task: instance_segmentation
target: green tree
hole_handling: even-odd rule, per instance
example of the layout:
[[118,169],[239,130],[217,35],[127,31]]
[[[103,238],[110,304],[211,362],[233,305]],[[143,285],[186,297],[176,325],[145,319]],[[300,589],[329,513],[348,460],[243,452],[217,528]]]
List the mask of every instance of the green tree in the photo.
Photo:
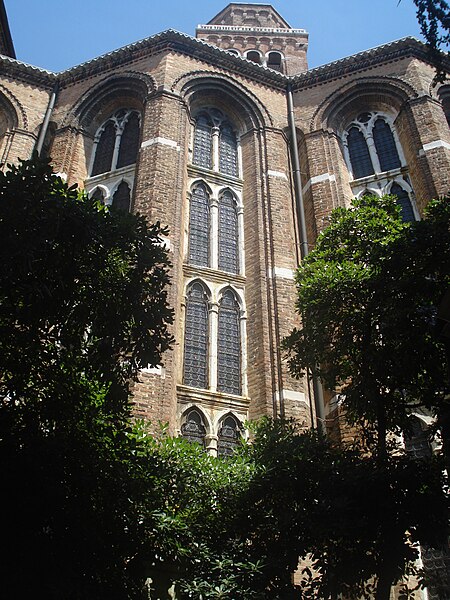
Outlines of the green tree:
[[167,305],[168,261],[160,236],[166,232],[158,225],[148,225],[142,217],[109,210],[54,175],[46,163],[35,158],[0,174],[0,245],[2,257],[0,268],[0,459],[3,488],[2,498],[3,538],[6,551],[2,589],[9,598],[21,598],[38,592],[49,598],[133,598],[142,587],[126,567],[139,539],[139,515],[131,500],[136,485],[135,456],[136,437],[130,426],[130,387],[140,367],[160,364],[162,352],[170,346],[172,311]]
[[417,10],[417,19],[422,33],[429,47],[432,60],[437,66],[437,77],[439,81],[445,81],[446,75],[443,66],[443,56],[440,50],[445,50],[450,44],[450,8],[448,4],[445,0],[413,0]]
[[297,308],[302,317],[302,326],[291,333],[284,343],[290,354],[289,365],[296,375],[319,364],[318,373],[328,388],[342,392],[347,418],[352,424],[365,422],[367,435],[373,434],[378,444],[377,451],[381,457],[386,453],[386,432],[405,429],[412,409],[426,407],[440,415],[448,410],[447,392],[449,379],[449,368],[444,340],[440,338],[436,323],[437,311],[450,282],[450,202],[446,200],[429,203],[425,220],[409,224],[402,222],[399,210],[393,198],[366,197],[354,201],[352,209],[337,208],[332,214],[330,226],[319,236],[316,247],[304,261],[297,273],[298,300]]
[[[366,444],[375,455],[377,467],[383,474],[392,459],[387,442],[389,432],[407,431],[409,416],[413,410],[426,408],[435,414],[442,431],[448,460],[449,369],[448,348],[436,325],[438,309],[450,283],[450,203],[447,199],[429,203],[425,220],[411,224],[403,223],[394,198],[365,197],[354,201],[352,209],[339,208],[333,211],[330,225],[318,238],[316,247],[303,262],[297,273],[298,299],[297,307],[302,317],[302,325],[286,339],[291,371],[299,375],[307,368],[314,369],[329,389],[339,391],[343,399],[346,420],[352,425],[359,426]],[[390,585],[394,579],[392,564],[393,530],[386,523],[383,527],[384,551],[380,553],[377,598],[388,597]],[[388,496],[389,486],[386,480],[381,487],[382,495]]]

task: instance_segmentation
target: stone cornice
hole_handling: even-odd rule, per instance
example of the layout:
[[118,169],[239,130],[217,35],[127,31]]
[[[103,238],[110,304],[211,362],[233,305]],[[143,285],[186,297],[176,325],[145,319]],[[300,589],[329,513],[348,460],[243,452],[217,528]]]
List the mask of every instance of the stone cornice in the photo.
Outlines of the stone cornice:
[[[411,37],[406,37],[344,58],[307,71],[291,77],[293,91],[297,91],[336,79],[342,78],[344,76],[369,69],[382,64],[399,60],[403,58],[407,58],[414,57],[432,64],[427,46],[415,38]],[[443,66],[450,71],[450,60],[447,54],[443,54]]]
[[[55,73],[30,65],[9,57],[0,55],[0,69],[3,74],[50,90],[58,80],[63,85],[69,85],[83,79],[118,67],[144,57],[169,51],[192,56],[227,71],[239,74],[246,78],[279,90],[284,90],[290,81],[294,92],[354,73],[372,68],[375,66],[409,57],[415,57],[430,64],[430,57],[426,45],[414,38],[404,38],[324,65],[290,77],[241,57],[237,56],[204,41],[173,30],[163,32],[113,51],[59,73]],[[450,71],[450,60],[448,55],[443,55],[443,66]]]
[[54,73],[28,64],[12,58],[8,56],[0,55],[0,73],[3,75],[42,87],[46,89],[52,89],[57,80],[57,75]]

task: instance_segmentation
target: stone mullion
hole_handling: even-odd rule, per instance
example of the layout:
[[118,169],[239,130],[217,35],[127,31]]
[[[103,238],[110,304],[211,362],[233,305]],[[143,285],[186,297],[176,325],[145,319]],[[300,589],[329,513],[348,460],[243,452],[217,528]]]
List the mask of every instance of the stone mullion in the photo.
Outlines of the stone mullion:
[[215,392],[217,391],[218,376],[217,372],[218,362],[218,316],[219,306],[217,302],[210,302],[209,309],[209,387],[210,391]]
[[217,270],[218,268],[219,236],[219,203],[217,198],[210,198],[210,230],[209,234],[210,240],[210,262],[209,266],[213,269]]

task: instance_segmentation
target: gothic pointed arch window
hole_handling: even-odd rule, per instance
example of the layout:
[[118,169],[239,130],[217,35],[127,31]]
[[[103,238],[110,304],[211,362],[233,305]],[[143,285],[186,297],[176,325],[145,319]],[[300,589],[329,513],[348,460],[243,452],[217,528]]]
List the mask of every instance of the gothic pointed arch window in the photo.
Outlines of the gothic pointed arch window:
[[376,112],[366,112],[360,114],[350,125],[344,133],[344,142],[347,146],[349,160],[354,179],[369,176],[376,173],[380,173],[400,168],[402,164],[396,139],[394,133],[394,128],[386,116]]
[[374,171],[372,162],[366,140],[362,132],[356,127],[351,127],[348,132],[347,141],[351,164],[354,177],[359,178],[371,175],[375,172]]
[[395,181],[390,190],[390,194],[397,197],[397,204],[400,206],[402,219],[405,222],[411,222],[415,220],[415,217],[410,197],[408,192],[397,183]]
[[204,168],[211,169],[213,165],[213,155],[212,132],[212,123],[211,119],[207,113],[202,113],[196,117],[194,132],[193,157],[193,164]]
[[103,190],[99,187],[96,187],[90,194],[90,198],[94,199],[104,204],[105,199],[105,195]]
[[192,387],[206,389],[208,386],[208,337],[209,327],[208,298],[204,286],[199,282],[194,282],[187,291],[185,319],[184,362],[184,383]]
[[112,201],[112,207],[124,212],[129,212],[130,208],[130,188],[128,184],[124,181],[122,181],[117,188],[113,196]]
[[231,191],[226,190],[220,195],[219,202],[219,248],[218,265],[219,269],[231,273],[239,273],[239,253],[237,202]]
[[239,395],[241,394],[241,343],[240,320],[240,308],[233,291],[229,289],[225,291],[219,304],[218,317],[217,360],[217,373],[218,391]]
[[199,183],[192,189],[190,201],[189,220],[189,263],[193,265],[204,267],[208,267],[210,263],[210,217],[209,194],[205,184]]
[[238,138],[235,130],[226,116],[218,108],[204,108],[195,118],[193,145],[193,152],[192,165],[216,171],[228,176],[239,177],[238,142]]
[[94,156],[90,176],[94,176],[110,172],[122,167],[128,166],[136,163],[139,146],[140,124],[140,116],[136,111],[128,109],[120,109],[113,114],[100,128],[95,136],[94,149]]
[[236,136],[230,124],[225,121],[220,128],[219,147],[219,171],[224,174],[236,177],[238,176],[238,157]]
[[375,121],[373,127],[373,137],[377,155],[380,163],[381,172],[399,168],[401,164],[398,152],[392,131],[385,119],[379,117]]
[[241,427],[237,419],[232,415],[228,415],[222,422],[218,432],[217,453],[219,457],[227,457],[232,455],[239,443],[241,436],[240,431]]
[[93,176],[107,172],[112,171],[112,162],[116,137],[116,128],[114,122],[110,120],[104,125],[97,143],[95,154],[95,158],[91,173],[91,176]]
[[183,423],[181,427],[181,436],[191,443],[196,443],[205,448],[205,443],[206,429],[203,417],[200,411],[193,407],[186,415]]
[[407,171],[407,166],[404,162],[402,150],[391,118],[384,114],[374,111],[359,114],[349,125],[343,134],[344,150],[349,168],[353,176],[351,184],[355,196],[361,197],[366,186],[375,189],[379,195],[390,194],[397,196],[397,201],[401,209],[403,221],[412,221],[416,219],[413,204],[413,195]]
[[121,136],[117,164],[117,168],[124,167],[136,163],[139,146],[140,136],[140,121],[138,113],[134,112],[130,112],[124,120],[123,129]]

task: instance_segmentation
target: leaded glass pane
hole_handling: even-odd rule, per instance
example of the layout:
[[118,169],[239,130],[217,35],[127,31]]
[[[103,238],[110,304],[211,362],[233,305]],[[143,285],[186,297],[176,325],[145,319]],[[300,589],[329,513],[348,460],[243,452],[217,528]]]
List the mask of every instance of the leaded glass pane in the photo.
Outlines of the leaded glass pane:
[[408,192],[395,182],[391,187],[390,194],[397,196],[397,204],[400,206],[402,219],[405,222],[410,222],[415,221],[415,217],[410,198]]
[[238,177],[238,163],[237,142],[236,137],[230,125],[225,123],[221,128],[219,142],[219,171],[224,174]]
[[112,161],[116,136],[116,130],[112,121],[109,121],[101,134],[97,144],[93,168],[92,169],[91,176],[93,176],[111,171],[112,167]]
[[401,164],[397,149],[391,128],[384,119],[378,118],[375,123],[373,129],[373,137],[378,157],[380,163],[381,171],[387,171],[392,169],[399,168]]
[[218,265],[220,270],[232,273],[238,273],[239,269],[238,252],[238,221],[235,201],[230,191],[226,191],[221,195],[219,203],[219,256]]
[[187,416],[185,421],[181,427],[181,433],[184,438],[188,441],[192,443],[197,443],[204,447],[205,447],[205,439],[206,429],[203,423],[203,420],[199,412],[195,410],[191,410]]
[[130,189],[128,185],[124,180],[119,185],[116,191],[113,196],[112,202],[112,206],[117,209],[125,212],[129,212],[130,208]]
[[189,241],[189,263],[198,266],[209,267],[210,228],[209,197],[205,185],[197,185],[192,192],[190,204]]
[[117,168],[119,168],[130,165],[135,163],[137,159],[137,155],[139,147],[139,132],[140,128],[139,121],[139,117],[137,113],[133,112],[129,117],[126,123],[122,134],[121,139],[117,164]]
[[219,307],[218,322],[218,390],[220,391],[239,395],[241,392],[241,358],[240,327],[239,306],[232,292],[228,290],[223,296]]
[[223,457],[230,456],[233,454],[239,442],[240,434],[238,424],[232,416],[228,416],[223,422],[218,434],[218,442],[217,449],[218,455]]
[[208,341],[208,308],[204,290],[201,284],[197,283],[192,286],[188,295],[186,307],[185,344],[184,349],[184,384],[198,388],[207,388],[208,383],[207,379]]
[[357,127],[351,127],[348,133],[347,141],[351,164],[354,178],[356,179],[370,175],[374,173],[374,171],[367,144],[363,134]]
[[194,135],[193,164],[199,166],[210,169],[212,168],[212,130],[210,122],[206,115],[200,115],[197,119],[195,127]]

